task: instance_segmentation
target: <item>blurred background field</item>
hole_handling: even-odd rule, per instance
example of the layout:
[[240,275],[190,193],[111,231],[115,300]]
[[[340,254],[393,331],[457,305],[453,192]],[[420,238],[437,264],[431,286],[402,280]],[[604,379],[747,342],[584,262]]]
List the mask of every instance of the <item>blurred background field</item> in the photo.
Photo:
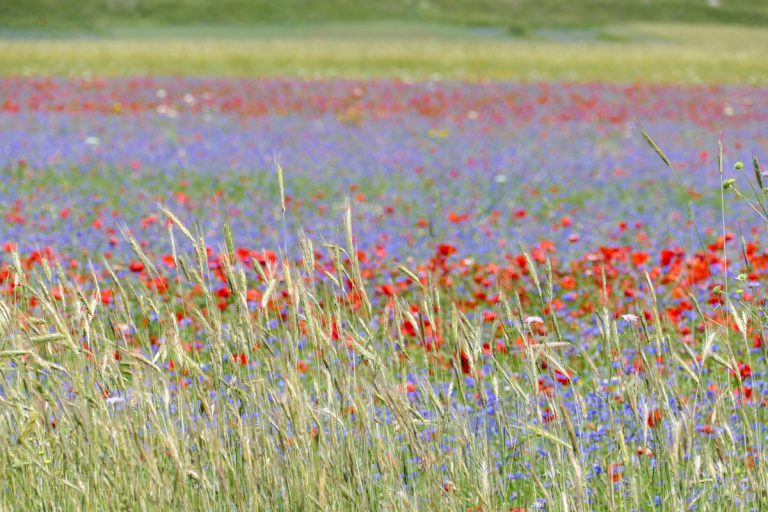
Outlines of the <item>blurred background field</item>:
[[516,33],[539,27],[576,27],[612,24],[629,21],[662,22],[724,23],[764,26],[768,23],[768,2],[752,0],[476,0],[393,0],[376,2],[368,0],[284,0],[277,2],[270,0],[225,0],[214,2],[199,0],[84,0],[80,1],[40,0],[15,1],[3,0],[0,5],[7,26],[26,28],[37,27],[84,30],[107,30],[126,25],[163,26],[219,23],[230,24],[258,24],[385,20],[396,21],[422,21],[469,26],[500,27]]
[[541,80],[673,83],[722,83],[765,84],[768,80],[768,3],[733,0],[670,1],[654,0],[503,1],[409,1],[380,2],[350,1],[311,2],[296,0],[281,2],[231,0],[226,2],[113,0],[5,2],[0,3],[0,72],[4,75],[176,75],[342,77],[365,78],[372,77]]

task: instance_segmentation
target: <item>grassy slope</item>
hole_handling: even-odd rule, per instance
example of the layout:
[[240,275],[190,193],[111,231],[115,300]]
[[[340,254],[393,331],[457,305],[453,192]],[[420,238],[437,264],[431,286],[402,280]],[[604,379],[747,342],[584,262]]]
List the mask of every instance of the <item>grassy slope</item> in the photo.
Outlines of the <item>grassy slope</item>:
[[232,76],[369,77],[399,76],[409,78],[506,79],[670,83],[717,83],[768,84],[768,31],[738,27],[707,27],[641,25],[605,28],[603,41],[564,44],[553,40],[485,38],[443,38],[415,39],[411,37],[387,38],[321,38],[293,37],[249,39],[193,38],[186,37],[168,38],[30,40],[0,41],[0,75],[107,75],[180,74]]
[[547,26],[572,26],[599,25],[620,22],[691,22],[744,24],[759,26],[768,25],[768,3],[751,0],[719,0],[720,6],[713,9],[707,0],[393,0],[384,1],[364,0],[141,0],[81,0],[77,1],[45,0],[0,0],[0,27],[41,27],[96,29],[130,24],[167,25],[206,23],[253,23],[382,20],[415,20],[476,25],[491,25],[516,28]]

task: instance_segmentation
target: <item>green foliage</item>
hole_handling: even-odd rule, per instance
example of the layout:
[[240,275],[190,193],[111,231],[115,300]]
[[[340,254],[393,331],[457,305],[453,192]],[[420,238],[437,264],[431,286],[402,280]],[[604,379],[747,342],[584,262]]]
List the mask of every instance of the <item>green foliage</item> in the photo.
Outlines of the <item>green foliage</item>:
[[80,29],[96,29],[124,25],[166,25],[210,23],[243,24],[381,20],[419,20],[454,24],[508,27],[517,32],[528,27],[600,25],[626,21],[724,23],[763,26],[768,22],[768,3],[748,0],[720,0],[718,8],[706,0],[412,0],[375,1],[371,0],[124,0],[1,0],[2,24],[7,27],[32,27]]

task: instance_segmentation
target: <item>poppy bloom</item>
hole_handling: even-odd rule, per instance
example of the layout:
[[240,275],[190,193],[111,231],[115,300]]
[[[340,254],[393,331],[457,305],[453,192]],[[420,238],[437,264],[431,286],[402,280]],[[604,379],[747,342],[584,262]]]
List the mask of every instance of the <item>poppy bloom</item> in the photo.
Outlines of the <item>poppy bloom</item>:
[[657,408],[648,413],[647,419],[646,421],[649,428],[654,428],[660,424],[662,419],[663,415],[661,410]]
[[129,265],[129,269],[131,272],[138,273],[142,272],[144,269],[144,265],[141,261],[135,260],[137,261],[132,261]]
[[469,219],[469,214],[465,213],[466,214],[459,214],[453,211],[448,214],[447,219],[451,224],[459,224]]
[[175,257],[171,254],[166,254],[161,257],[161,259],[162,263],[166,266],[170,268],[176,268]]
[[543,379],[539,378],[537,382],[537,386],[539,394],[543,394],[546,396],[551,397],[554,391],[554,387]]
[[565,386],[569,385],[571,382],[572,373],[567,370],[567,374],[557,369],[554,371],[555,376],[555,380],[562,385]]
[[249,302],[260,302],[262,297],[262,293],[258,290],[256,289],[248,289],[246,292],[246,300]]
[[378,293],[385,296],[391,297],[397,294],[394,286],[390,284],[382,284],[384,285],[379,286],[377,290]]
[[752,388],[746,386],[742,386],[733,390],[733,393],[736,398],[743,401],[747,401],[751,400],[752,394]]
[[469,357],[466,352],[462,350],[459,355],[461,370],[465,375],[471,374],[472,368],[471,361]]
[[621,464],[617,464],[609,464],[607,474],[611,478],[612,482],[616,483],[620,482],[623,477],[624,470],[624,466]]
[[496,318],[496,314],[494,312],[490,311],[485,311],[483,314],[483,318],[484,322],[489,323],[493,322]]
[[438,244],[436,252],[438,256],[446,258],[456,253],[457,251],[456,247],[449,244],[444,243]]
[[113,301],[113,291],[110,289],[106,289],[101,291],[100,296],[101,303],[107,305],[112,303]]
[[736,377],[738,376],[739,380],[744,380],[751,376],[751,367],[747,364],[743,362],[739,362],[737,366],[737,371],[731,370],[730,371],[731,376]]
[[414,337],[417,335],[417,331],[416,327],[410,322],[411,321],[405,320],[401,326],[401,333],[402,333],[408,336]]
[[58,301],[62,300],[63,297],[65,292],[63,286],[59,285],[53,287],[51,291],[51,295],[54,300]]

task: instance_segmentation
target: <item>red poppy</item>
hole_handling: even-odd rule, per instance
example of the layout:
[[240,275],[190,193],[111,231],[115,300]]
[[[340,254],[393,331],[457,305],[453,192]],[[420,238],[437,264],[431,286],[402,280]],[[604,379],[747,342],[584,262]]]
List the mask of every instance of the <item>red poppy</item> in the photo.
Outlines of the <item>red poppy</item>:
[[437,254],[442,257],[448,257],[456,253],[457,249],[452,245],[443,243],[437,246]]
[[542,421],[546,424],[551,423],[556,420],[556,415],[554,411],[547,407],[542,412]]
[[565,386],[569,385],[571,382],[572,373],[568,370],[566,374],[559,370],[557,368],[554,372],[555,380],[562,385]]
[[614,483],[618,483],[623,477],[624,467],[620,464],[609,464],[608,469],[608,474],[611,479]]
[[161,260],[166,267],[175,268],[176,266],[175,259],[173,255],[171,254],[166,254],[161,257]]
[[106,289],[101,291],[100,295],[100,299],[103,304],[111,304],[113,301],[113,291],[110,289]]
[[394,286],[390,284],[383,284],[378,287],[377,292],[382,295],[390,297],[396,295],[396,291]]
[[465,221],[469,218],[469,214],[465,213],[466,214],[459,214],[453,211],[452,211],[448,214],[447,219],[448,221],[453,224],[457,224],[461,223]]
[[737,388],[733,390],[734,396],[738,399],[747,401],[751,400],[752,393],[752,389],[746,386],[742,386]]
[[131,272],[138,273],[143,271],[144,269],[144,265],[141,261],[135,260],[137,261],[132,261],[129,265],[129,269]]
[[[751,367],[747,364],[743,362],[739,362],[737,367],[739,380],[744,380],[751,376]],[[730,370],[730,374],[736,378],[737,374],[734,370]]]
[[660,424],[662,419],[663,415],[661,410],[657,408],[648,413],[647,420],[647,424],[650,428],[654,428]]
[[469,375],[472,373],[472,368],[471,361],[469,357],[466,352],[462,350],[459,355],[460,362],[462,374]]
[[417,335],[417,332],[416,327],[410,322],[411,321],[405,320],[401,326],[401,332],[406,335],[411,336],[413,337]]

